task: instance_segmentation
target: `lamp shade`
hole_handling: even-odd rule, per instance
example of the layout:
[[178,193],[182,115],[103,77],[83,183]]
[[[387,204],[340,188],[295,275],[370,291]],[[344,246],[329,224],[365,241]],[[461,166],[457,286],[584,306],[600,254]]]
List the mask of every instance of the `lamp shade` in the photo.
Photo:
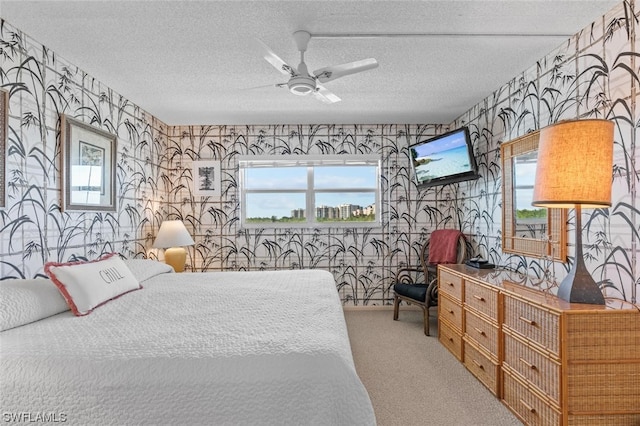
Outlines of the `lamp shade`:
[[167,221],[163,221],[153,245],[154,248],[166,248],[186,246],[194,245],[195,243],[181,220],[169,220]]
[[596,119],[563,121],[540,130],[540,135],[535,183],[532,204],[536,206],[559,208],[572,208],[578,205],[587,208],[607,207],[611,205],[612,170],[613,164],[613,141],[614,123],[608,120]]

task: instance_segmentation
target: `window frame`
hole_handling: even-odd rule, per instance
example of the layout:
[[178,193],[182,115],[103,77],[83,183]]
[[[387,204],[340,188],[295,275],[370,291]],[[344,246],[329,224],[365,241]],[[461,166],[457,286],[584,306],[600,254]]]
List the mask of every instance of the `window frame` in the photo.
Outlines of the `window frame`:
[[[381,182],[382,162],[380,157],[376,155],[346,155],[265,155],[261,156],[243,155],[238,157],[238,163],[240,215],[240,228],[366,228],[381,227]],[[305,221],[296,222],[256,223],[247,223],[247,194],[256,193],[301,193],[305,194]],[[316,216],[316,194],[327,193],[368,193],[374,193],[375,220],[368,222],[350,221],[318,222]],[[246,181],[245,170],[253,168],[266,168],[269,167],[306,167],[307,184],[305,189],[246,189]],[[337,167],[350,167],[364,166],[375,167],[376,181],[374,187],[359,187],[337,188],[325,187],[321,189],[314,188],[315,168],[324,166]]]

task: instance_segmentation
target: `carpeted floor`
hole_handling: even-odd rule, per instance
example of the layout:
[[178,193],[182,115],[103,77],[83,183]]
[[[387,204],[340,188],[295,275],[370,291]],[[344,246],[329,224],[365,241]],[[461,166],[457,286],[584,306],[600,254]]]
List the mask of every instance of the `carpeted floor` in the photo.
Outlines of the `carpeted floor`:
[[455,359],[438,341],[436,319],[432,318],[431,330],[432,336],[428,337],[423,334],[421,310],[400,310],[399,321],[393,321],[391,310],[346,309],[345,313],[356,369],[371,398],[379,426],[446,425],[521,425],[517,418]]

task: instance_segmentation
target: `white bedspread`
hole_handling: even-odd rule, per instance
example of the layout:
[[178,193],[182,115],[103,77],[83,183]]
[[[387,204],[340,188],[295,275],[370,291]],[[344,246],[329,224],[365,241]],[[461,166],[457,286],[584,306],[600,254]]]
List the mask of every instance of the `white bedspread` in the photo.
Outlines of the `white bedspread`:
[[298,425],[372,425],[375,421],[369,397],[355,371],[343,314],[332,275],[325,271],[296,271],[276,272],[241,272],[161,274],[141,283],[145,289],[127,294],[97,309],[87,317],[75,317],[68,312],[0,333],[0,414],[5,422],[8,415],[39,416],[56,414],[68,424],[117,424]]

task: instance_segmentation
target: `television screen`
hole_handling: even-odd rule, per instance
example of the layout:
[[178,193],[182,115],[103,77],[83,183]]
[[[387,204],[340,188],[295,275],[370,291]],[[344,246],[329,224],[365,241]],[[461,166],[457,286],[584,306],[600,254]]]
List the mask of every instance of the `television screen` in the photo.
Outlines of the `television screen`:
[[410,152],[415,180],[419,186],[431,186],[476,179],[478,178],[476,162],[473,153],[468,128],[464,127],[414,144],[410,146]]

